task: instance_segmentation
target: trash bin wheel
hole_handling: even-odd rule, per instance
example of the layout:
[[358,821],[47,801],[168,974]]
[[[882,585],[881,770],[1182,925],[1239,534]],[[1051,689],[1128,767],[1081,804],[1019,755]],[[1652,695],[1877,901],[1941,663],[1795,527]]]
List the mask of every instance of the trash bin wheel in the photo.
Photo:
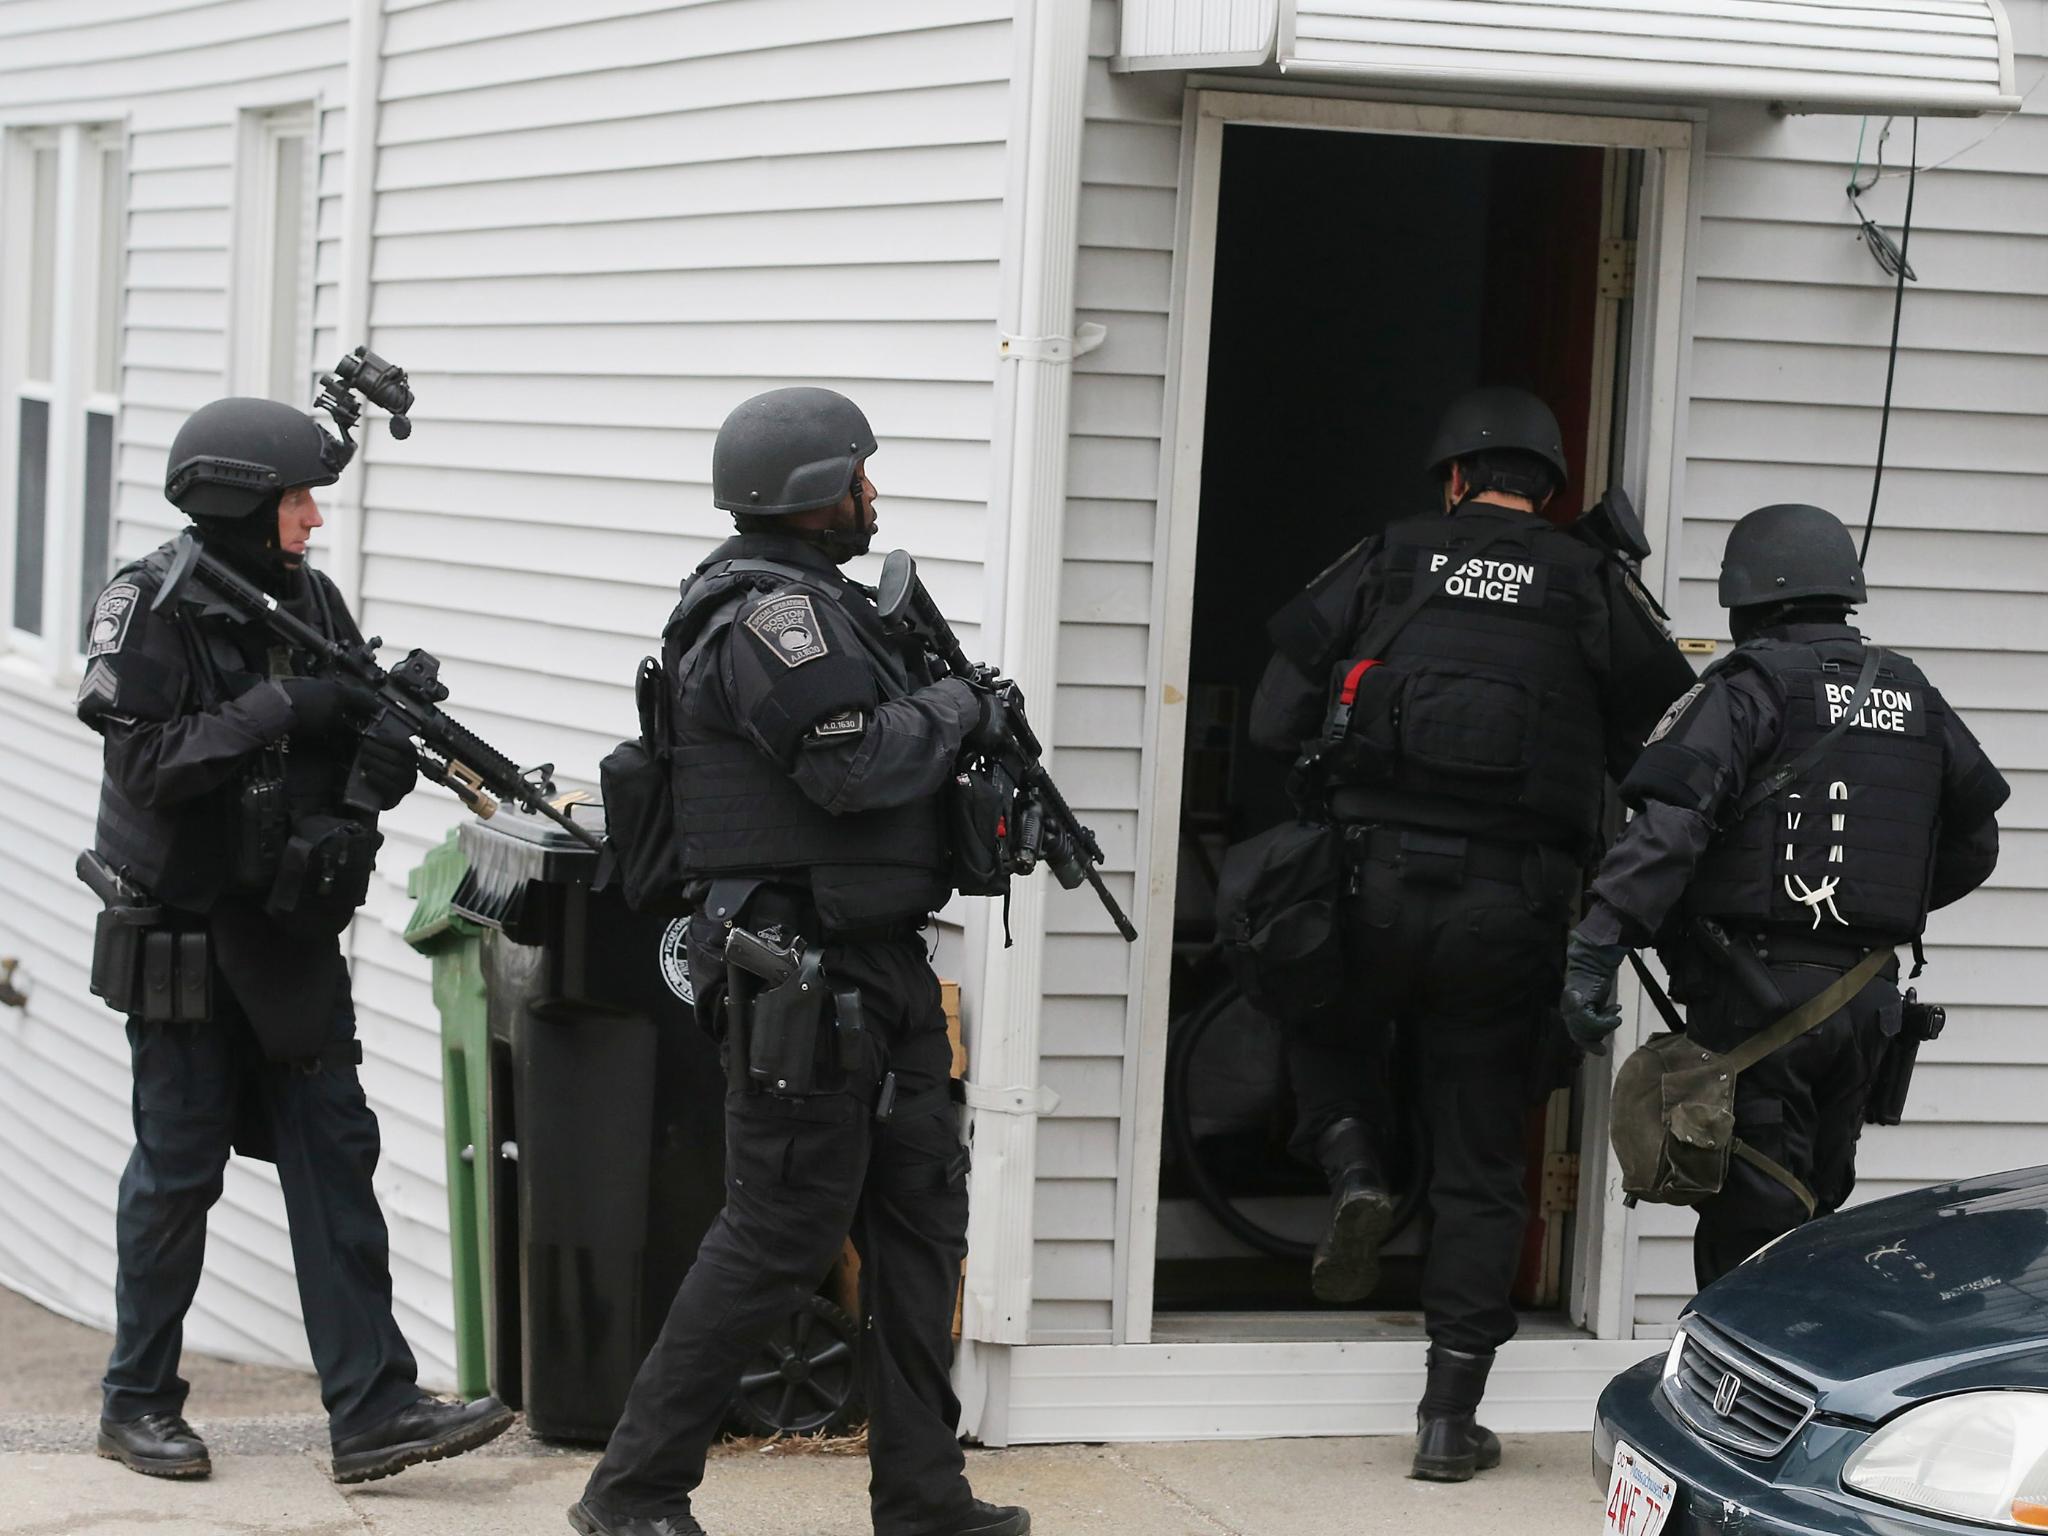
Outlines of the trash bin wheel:
[[844,1428],[854,1416],[858,1403],[858,1329],[850,1317],[826,1298],[814,1295],[777,1328],[744,1369],[733,1409],[733,1419],[749,1433],[763,1435],[813,1435],[831,1433]]

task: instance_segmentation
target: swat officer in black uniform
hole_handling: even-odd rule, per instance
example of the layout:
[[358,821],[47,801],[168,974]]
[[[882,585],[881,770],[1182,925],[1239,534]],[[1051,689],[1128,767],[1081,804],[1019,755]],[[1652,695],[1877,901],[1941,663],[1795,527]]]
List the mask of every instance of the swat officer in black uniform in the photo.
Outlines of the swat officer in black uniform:
[[[351,683],[300,675],[303,659],[191,589],[161,609],[155,605],[175,549],[171,543],[118,572],[96,601],[77,711],[104,740],[105,768],[93,858],[136,905],[103,916],[103,934],[129,943],[96,944],[94,990],[130,1015],[135,1146],[118,1189],[116,1336],[103,1387],[99,1453],[149,1475],[190,1479],[210,1472],[208,1449],[181,1416],[188,1385],[177,1375],[184,1318],[200,1279],[207,1221],[232,1147],[275,1163],[287,1213],[304,1320],[331,1425],[335,1480],[355,1483],[479,1446],[508,1427],[512,1414],[490,1397],[464,1406],[427,1397],[415,1383],[415,1361],[392,1315],[387,1230],[372,1189],[380,1132],[362,1090],[349,978],[337,937],[364,896],[378,842],[374,815],[343,803],[351,773],[388,809],[415,784],[415,754],[407,737],[369,729],[376,699]],[[304,413],[270,400],[226,398],[199,409],[177,433],[169,453],[166,497],[191,517],[203,546],[332,638],[361,639],[336,588],[303,562],[309,536],[322,523],[311,490],[336,481],[349,450]],[[122,931],[138,907],[152,915],[140,935]]]
[[[1847,617],[1867,600],[1864,576],[1851,533],[1825,509],[1786,503],[1752,511],[1729,534],[1718,586],[1737,645],[1662,720],[1622,787],[1636,814],[1599,869],[1592,908],[1572,937],[1564,1013],[1575,1038],[1601,1052],[1620,1019],[1612,981],[1627,948],[1655,942],[1687,1011],[1687,1033],[1723,1053],[1836,982],[1868,953],[1919,941],[1928,912],[1956,901],[1987,879],[1998,859],[1997,813],[2010,789],[1958,715],[1908,657],[1869,645]],[[1736,1085],[1736,1135],[1806,1186],[1820,1215],[1838,1209],[1853,1189],[1855,1150],[1880,1050],[1902,1025],[1895,958],[1829,1019],[1742,1073]],[[1702,1287],[1808,1216],[1804,1199],[1780,1178],[1737,1158],[1721,1191],[1698,1206],[1695,1276]],[[1862,697],[1845,730],[1829,733]]]
[[[1529,1111],[1560,1080],[1553,1003],[1580,873],[1597,852],[1605,773],[1625,771],[1644,733],[1693,676],[1620,560],[1545,515],[1569,471],[1552,412],[1524,390],[1496,387],[1471,392],[1447,412],[1431,455],[1448,513],[1399,520],[1343,557],[1272,623],[1277,650],[1255,696],[1250,730],[1261,748],[1301,759],[1309,808],[1345,828],[1352,888],[1338,909],[1351,999],[1295,1028],[1289,1055],[1300,1115],[1294,1148],[1325,1168],[1334,1194],[1330,1222],[1316,1253],[1311,1283],[1322,1300],[1360,1300],[1371,1292],[1392,1213],[1378,1138],[1390,1124],[1396,1027],[1417,1070],[1410,1092],[1429,1131],[1432,1232],[1421,1285],[1431,1345],[1413,1475],[1457,1482],[1499,1462],[1499,1441],[1474,1419],[1495,1352],[1517,1329],[1510,1296],[1525,1225],[1524,1144]],[[1412,601],[1420,601],[1389,639],[1387,625]]]
[[[813,1292],[850,1232],[860,1256],[861,1378],[870,1419],[871,1513],[877,1536],[1015,1536],[1030,1529],[1026,1511],[975,1500],[963,1472],[958,1402],[949,1384],[950,1328],[967,1227],[967,1162],[949,1097],[950,1051],[939,992],[919,933],[950,892],[945,799],[963,750],[993,728],[975,689],[929,672],[921,652],[884,633],[870,593],[838,568],[868,549],[877,521],[866,464],[877,443],[861,410],[832,390],[787,387],[746,400],[724,422],[713,449],[713,498],[739,528],[688,579],[664,634],[681,870],[692,911],[689,954],[700,1020],[723,1038],[733,1085],[727,1100],[727,1205],[705,1238],[570,1524],[585,1536],[679,1536],[702,1532],[689,1507],[745,1358]],[[798,941],[822,958],[830,1011],[805,1007],[793,981],[743,1007],[735,1042],[725,950],[740,931],[787,951]],[[809,1087],[745,1072],[772,1020],[786,1032],[779,1058],[814,1078]]]

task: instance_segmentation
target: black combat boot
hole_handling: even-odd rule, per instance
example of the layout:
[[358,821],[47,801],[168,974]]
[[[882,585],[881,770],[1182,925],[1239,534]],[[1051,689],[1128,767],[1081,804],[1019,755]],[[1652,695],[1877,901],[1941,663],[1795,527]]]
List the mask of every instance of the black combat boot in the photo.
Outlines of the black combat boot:
[[179,1414],[153,1412],[125,1422],[101,1418],[96,1446],[100,1457],[117,1460],[131,1469],[152,1476],[182,1479],[204,1478],[210,1474],[210,1456],[204,1443]]
[[1502,1455],[1497,1435],[1476,1423],[1476,1414],[1494,1358],[1493,1352],[1469,1353],[1432,1344],[1427,1355],[1428,1372],[1425,1392],[1417,1412],[1417,1445],[1411,1473],[1414,1478],[1440,1482],[1464,1482],[1477,1472],[1498,1466]]
[[922,1532],[919,1536],[1027,1536],[1031,1529],[1031,1520],[1027,1511],[1017,1506],[999,1506],[976,1498],[965,1514],[954,1522]]
[[1311,1273],[1312,1292],[1318,1299],[1331,1302],[1351,1302],[1366,1299],[1377,1285],[1379,1251],[1388,1234],[1396,1206],[1386,1187],[1369,1129],[1364,1121],[1351,1118],[1334,1122],[1321,1133],[1316,1142],[1317,1157],[1328,1178],[1333,1196],[1328,1226],[1315,1251]]
[[514,1413],[491,1395],[464,1404],[425,1396],[368,1430],[332,1441],[334,1482],[350,1484],[383,1478],[418,1463],[449,1458],[474,1449],[501,1435],[513,1422]]
[[707,1536],[702,1526],[689,1513],[652,1516],[623,1516],[604,1513],[586,1499],[573,1505],[566,1511],[571,1528],[581,1536]]

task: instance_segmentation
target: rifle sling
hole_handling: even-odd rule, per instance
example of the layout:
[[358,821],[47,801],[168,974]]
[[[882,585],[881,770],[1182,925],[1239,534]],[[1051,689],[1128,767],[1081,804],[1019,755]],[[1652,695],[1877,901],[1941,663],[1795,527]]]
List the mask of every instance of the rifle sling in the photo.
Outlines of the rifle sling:
[[1741,1073],[1825,1021],[1855,998],[1893,956],[1891,949],[1879,948],[1868,952],[1855,966],[1772,1025],[1760,1031],[1723,1056],[1723,1062],[1731,1073]]
[[1774,795],[1815,764],[1856,719],[1872,692],[1883,653],[1882,646],[1868,646],[1852,700],[1827,731],[1794,758],[1751,787],[1738,802],[1729,821],[1738,821]]
[[1442,568],[1419,581],[1407,600],[1397,609],[1381,618],[1364,637],[1354,661],[1382,659],[1387,648],[1412,619],[1431,601],[1440,594],[1450,579],[1468,564],[1500,543],[1510,540],[1523,530],[1512,526],[1501,528],[1467,548],[1451,552]]

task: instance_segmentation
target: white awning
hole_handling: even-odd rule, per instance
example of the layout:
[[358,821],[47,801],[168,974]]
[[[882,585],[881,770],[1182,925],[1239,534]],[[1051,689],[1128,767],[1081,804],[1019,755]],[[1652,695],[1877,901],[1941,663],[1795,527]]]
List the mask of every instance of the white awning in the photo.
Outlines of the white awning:
[[1796,110],[1970,115],[2018,107],[2010,29],[2000,0],[1123,0],[1121,67],[1128,69],[1274,68],[1291,77],[1609,98],[1685,100],[1762,99]]

